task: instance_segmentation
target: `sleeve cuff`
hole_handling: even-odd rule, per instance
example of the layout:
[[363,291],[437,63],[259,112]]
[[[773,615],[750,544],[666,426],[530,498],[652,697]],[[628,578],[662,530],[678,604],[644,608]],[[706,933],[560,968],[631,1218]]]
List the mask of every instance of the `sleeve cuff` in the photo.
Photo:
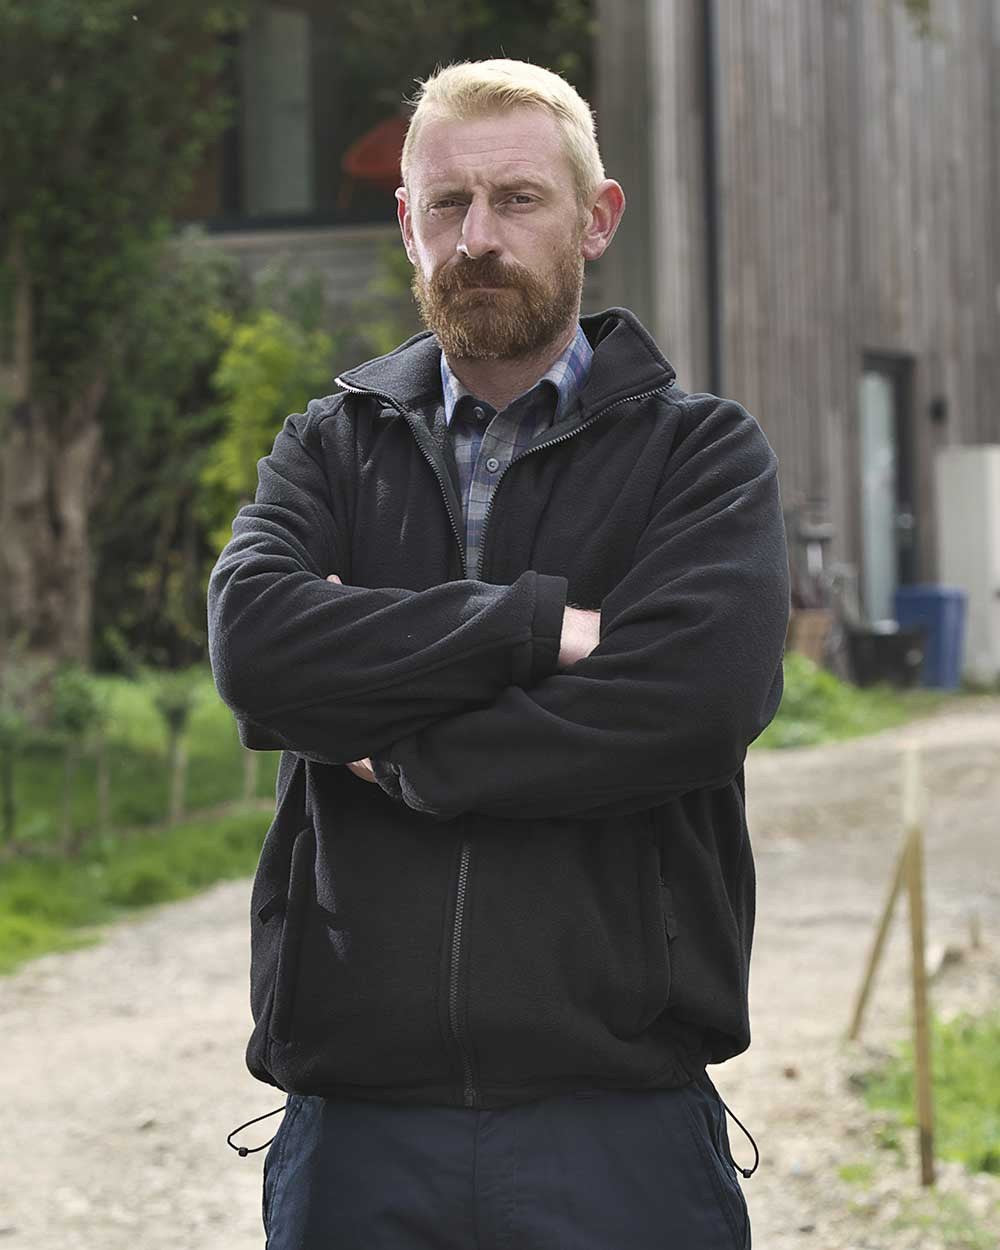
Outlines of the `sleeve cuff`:
[[563,620],[568,592],[568,577],[561,575],[537,574],[535,608],[532,627],[533,639],[529,671],[526,685],[531,686],[555,672],[561,643]]
[[400,777],[400,767],[388,761],[373,756],[369,756],[371,764],[377,783],[390,797],[403,801]]

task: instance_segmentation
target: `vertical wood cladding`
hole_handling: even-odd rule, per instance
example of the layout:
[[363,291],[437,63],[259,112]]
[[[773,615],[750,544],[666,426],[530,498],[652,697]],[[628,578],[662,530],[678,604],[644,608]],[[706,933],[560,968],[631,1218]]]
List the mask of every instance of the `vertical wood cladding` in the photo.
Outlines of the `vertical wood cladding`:
[[[716,0],[717,95],[724,390],[755,412],[779,454],[784,500],[803,502],[837,527],[834,556],[860,561],[857,393],[864,351],[914,358],[912,424],[920,540],[919,575],[935,577],[933,454],[938,445],[1000,442],[1000,0],[931,0],[931,31],[922,37],[901,0]],[[605,37],[617,51],[600,62],[599,74],[618,76],[619,90],[602,89],[602,100],[643,141],[620,153],[605,145],[605,164],[629,194],[632,171],[646,165],[640,184],[649,200],[641,230],[614,243],[634,253],[606,278],[607,301],[629,303],[628,283],[618,279],[646,262],[654,282],[641,293],[651,308],[651,325],[687,390],[709,388],[705,233],[703,0],[598,0],[598,48]],[[642,61],[643,95],[628,97],[629,61]],[[932,423],[929,406],[939,396],[947,400],[948,422]],[[626,40],[624,22],[633,33],[643,10],[647,40]]]

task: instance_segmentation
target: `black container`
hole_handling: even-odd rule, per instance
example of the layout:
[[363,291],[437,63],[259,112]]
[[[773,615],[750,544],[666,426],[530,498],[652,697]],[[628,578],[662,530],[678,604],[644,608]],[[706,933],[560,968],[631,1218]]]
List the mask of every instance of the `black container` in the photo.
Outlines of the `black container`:
[[869,686],[882,681],[901,688],[912,688],[920,684],[926,645],[926,629],[922,627],[855,627],[847,629],[848,650],[853,682],[859,686]]

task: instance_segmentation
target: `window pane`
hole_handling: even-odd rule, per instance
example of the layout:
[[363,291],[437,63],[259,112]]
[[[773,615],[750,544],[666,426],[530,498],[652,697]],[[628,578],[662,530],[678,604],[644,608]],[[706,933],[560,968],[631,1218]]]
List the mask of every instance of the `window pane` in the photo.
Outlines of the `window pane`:
[[315,208],[312,171],[312,110],[310,80],[310,15],[305,12],[269,4],[260,7],[246,31],[242,52],[242,163],[245,213],[250,216],[282,214],[310,214]]

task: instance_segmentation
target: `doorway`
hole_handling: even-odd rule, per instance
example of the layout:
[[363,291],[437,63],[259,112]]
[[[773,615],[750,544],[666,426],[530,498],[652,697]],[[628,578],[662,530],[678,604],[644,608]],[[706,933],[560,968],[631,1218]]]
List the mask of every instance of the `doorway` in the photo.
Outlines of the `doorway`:
[[868,353],[864,355],[858,396],[861,512],[861,605],[870,622],[894,618],[893,598],[896,587],[917,581],[918,528],[915,504],[912,408],[913,378],[913,357]]

